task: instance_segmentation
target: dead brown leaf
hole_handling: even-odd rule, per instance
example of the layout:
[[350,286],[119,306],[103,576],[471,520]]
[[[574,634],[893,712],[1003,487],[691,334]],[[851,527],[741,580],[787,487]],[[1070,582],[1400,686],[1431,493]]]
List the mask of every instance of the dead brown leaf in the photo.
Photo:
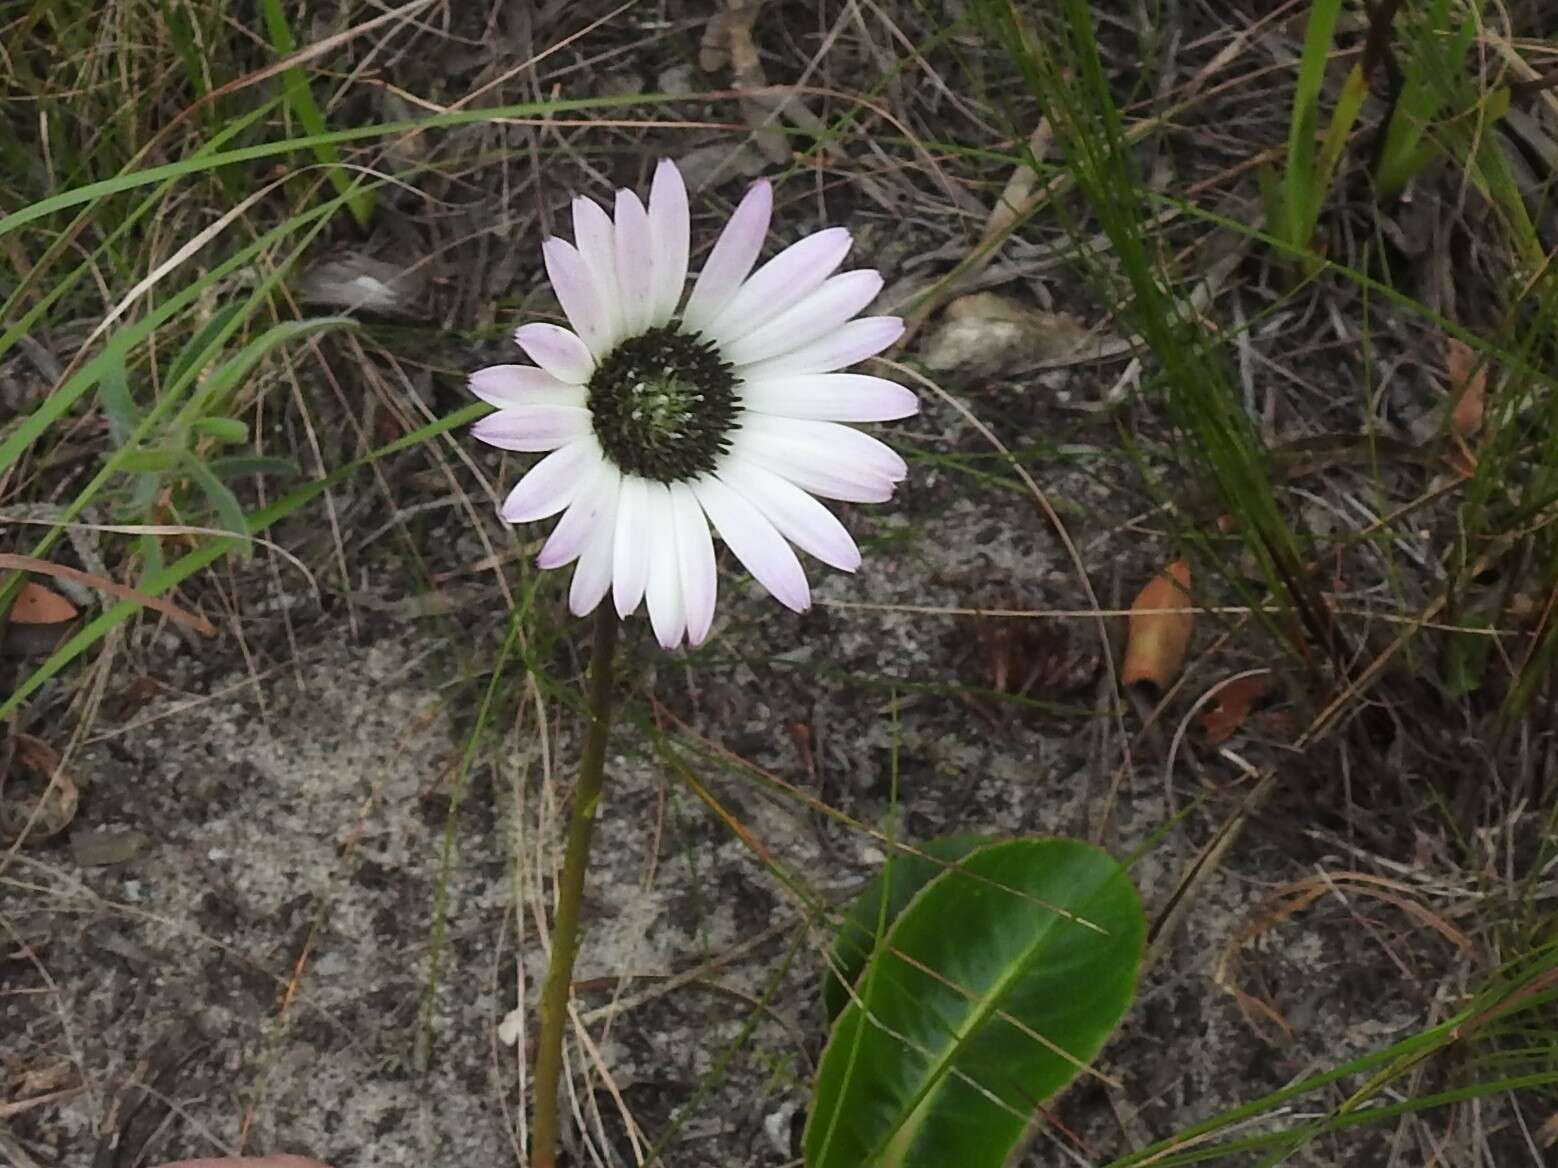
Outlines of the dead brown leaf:
[[[79,802],[79,787],[62,768],[60,755],[43,740],[18,732],[7,739],[8,758],[0,769],[0,834],[12,840],[24,839],[30,842],[41,842],[61,833],[74,819]],[[21,782],[40,789],[35,793],[17,791]]]
[[1144,683],[1161,690],[1167,689],[1183,669],[1195,621],[1190,593],[1191,571],[1188,560],[1180,559],[1172,563],[1142,589],[1133,603],[1121,680],[1126,686]]
[[1275,689],[1275,674],[1269,669],[1228,680],[1217,689],[1215,697],[1197,718],[1195,724],[1202,742],[1208,745],[1217,745],[1227,740],[1244,722],[1255,705]]
[[[761,0],[726,0],[725,6],[708,19],[700,44],[699,66],[706,72],[716,72],[729,65],[734,89],[754,92],[766,88],[768,84],[752,34],[753,25],[761,6]],[[781,164],[790,160],[790,153],[785,136],[770,108],[764,102],[744,96],[739,104],[743,119],[751,130],[754,145],[770,163]]]

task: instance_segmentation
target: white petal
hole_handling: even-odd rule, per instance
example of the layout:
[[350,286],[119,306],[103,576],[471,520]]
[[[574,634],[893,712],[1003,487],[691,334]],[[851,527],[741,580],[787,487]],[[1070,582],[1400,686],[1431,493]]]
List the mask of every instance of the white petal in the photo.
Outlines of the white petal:
[[619,189],[616,198],[614,223],[616,267],[620,312],[625,335],[635,335],[649,326],[653,309],[653,248],[649,218],[644,206],[633,192]]
[[760,180],[750,188],[732,215],[710,253],[681,315],[689,329],[696,332],[703,331],[747,278],[760,253],[768,230],[772,209],[772,188],[766,180]]
[[584,406],[587,394],[582,387],[561,381],[537,367],[520,365],[495,365],[475,371],[469,376],[468,387],[477,398],[500,408],[513,406],[542,404]]
[[678,483],[670,486],[676,541],[689,644],[695,647],[705,641],[712,624],[717,594],[717,567],[706,515],[692,491],[686,484]]
[[604,339],[609,346],[622,338],[622,327],[618,305],[619,297],[615,272],[615,233],[609,216],[597,203],[585,196],[577,196],[573,202],[573,218],[576,246],[590,273],[598,304],[605,316]]
[[757,270],[730,299],[702,332],[723,347],[760,327],[819,288],[843,260],[850,246],[850,234],[842,228],[828,228],[810,235],[787,248]]
[[502,449],[525,452],[551,451],[592,433],[589,411],[581,407],[542,404],[516,406],[503,409],[479,419],[471,428],[472,435],[484,443]]
[[626,617],[635,611],[642,599],[647,582],[650,556],[652,550],[649,527],[650,481],[631,475],[623,477],[615,520],[615,532],[613,550],[613,598],[619,616]]
[[768,520],[749,503],[716,478],[704,476],[689,485],[724,542],[758,582],[785,606],[800,613],[810,607],[810,594],[804,572],[792,549]]
[[574,615],[582,616],[594,610],[603,599],[612,582],[613,555],[616,516],[620,483],[620,476],[610,479],[601,504],[601,511],[580,556],[570,585],[569,608]]
[[857,546],[837,518],[811,496],[781,477],[749,461],[727,457],[716,476],[761,511],[782,536],[825,563],[846,572],[855,572],[861,560]]
[[899,317],[881,316],[852,320],[807,345],[803,345],[742,369],[741,374],[749,379],[828,372],[844,368],[881,352],[896,342],[904,331],[904,322]]
[[669,322],[674,315],[685,285],[688,263],[690,221],[686,188],[678,169],[671,160],[662,160],[657,166],[650,190],[648,212],[653,252],[653,280],[651,324],[661,325]]
[[907,466],[899,455],[879,440],[851,427],[832,422],[788,418],[771,415],[748,413],[741,418],[742,430],[750,430],[755,434],[788,442],[815,450],[819,457],[840,467],[857,467],[897,483],[907,476]]
[[824,282],[820,288],[764,325],[722,348],[721,357],[739,367],[772,357],[832,333],[866,307],[880,292],[883,282],[879,273],[871,270],[859,270],[832,277]]
[[863,374],[814,374],[745,381],[739,391],[746,409],[794,418],[846,422],[869,422],[895,420],[913,415],[918,411],[918,400],[912,392],[892,381]]
[[857,466],[842,464],[821,454],[814,447],[751,430],[734,435],[729,456],[755,462],[814,495],[847,502],[876,503],[885,501],[892,496],[895,482],[891,478]]
[[609,316],[599,302],[594,280],[589,268],[576,248],[562,240],[553,238],[542,242],[543,258],[549,280],[566,316],[575,331],[596,357],[603,356],[610,349]]
[[587,346],[576,334],[559,326],[545,323],[531,323],[519,327],[514,334],[516,342],[537,365],[563,382],[582,385],[588,381],[594,370],[594,361]]
[[593,437],[586,437],[559,448],[537,462],[512,490],[501,508],[502,518],[511,523],[522,523],[548,517],[561,511],[571,503],[587,473],[603,456]]
[[645,598],[652,626],[659,644],[665,649],[675,649],[682,643],[687,624],[676,538],[675,517],[669,489],[665,484],[653,483],[650,488],[647,534],[650,542],[650,555]]
[[581,475],[580,487],[538,554],[536,561],[538,567],[547,570],[564,566],[579,557],[602,520],[603,513],[609,505],[614,506],[620,483],[620,472],[607,460],[601,459],[594,468]]

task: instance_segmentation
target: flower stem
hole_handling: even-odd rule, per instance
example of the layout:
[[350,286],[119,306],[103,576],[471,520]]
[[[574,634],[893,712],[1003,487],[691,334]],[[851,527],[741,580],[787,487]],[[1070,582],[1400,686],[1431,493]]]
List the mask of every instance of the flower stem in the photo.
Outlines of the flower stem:
[[562,1044],[567,1022],[573,968],[579,942],[579,911],[595,820],[603,783],[604,762],[612,714],[613,668],[618,619],[608,600],[596,607],[589,684],[589,720],[568,829],[565,857],[559,881],[553,926],[551,958],[540,1001],[540,1032],[535,1066],[534,1107],[530,1168],[555,1168],[559,1113],[558,1095],[562,1064]]

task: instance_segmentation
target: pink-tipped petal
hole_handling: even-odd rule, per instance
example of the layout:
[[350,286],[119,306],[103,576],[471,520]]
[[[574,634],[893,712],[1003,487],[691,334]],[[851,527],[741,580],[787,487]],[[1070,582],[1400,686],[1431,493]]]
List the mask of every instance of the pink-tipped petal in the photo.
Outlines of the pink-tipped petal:
[[650,521],[652,482],[633,476],[624,476],[620,491],[616,516],[613,555],[613,598],[619,616],[625,618],[636,610],[642,600],[648,577],[649,565],[652,551]]
[[850,247],[850,235],[844,228],[828,228],[810,235],[787,248],[763,265],[746,281],[702,332],[722,347],[742,338],[815,292],[842,262]]
[[832,277],[814,292],[765,324],[722,348],[721,357],[739,367],[764,360],[832,333],[866,307],[880,292],[883,282],[880,274],[872,270],[859,270]]
[[536,364],[559,380],[571,384],[584,385],[594,371],[594,361],[589,349],[577,334],[558,326],[545,323],[531,323],[519,327],[514,334],[516,342]]
[[848,426],[832,422],[788,418],[771,415],[748,415],[743,421],[743,429],[749,429],[757,434],[811,449],[828,465],[859,468],[895,483],[907,477],[907,468],[901,456],[876,438]]
[[524,405],[555,405],[584,406],[587,395],[581,386],[564,383],[538,367],[519,365],[496,365],[477,370],[468,378],[468,387],[474,395],[491,405],[502,408]]
[[615,231],[605,210],[587,196],[577,196],[573,202],[573,220],[576,246],[590,274],[597,301],[605,318],[605,342],[609,347],[622,338],[622,327],[617,303],[619,299],[615,270]]
[[650,486],[649,519],[647,529],[650,545],[650,558],[644,598],[658,643],[665,649],[676,649],[684,638],[687,622],[676,541],[675,518],[669,489],[665,484],[655,483]]
[[686,188],[678,169],[671,160],[662,160],[656,168],[649,196],[648,213],[653,253],[653,279],[651,325],[661,325],[669,322],[674,315],[686,281],[689,248],[690,220]]
[[516,524],[546,518],[561,511],[572,502],[587,472],[603,458],[600,449],[593,437],[586,437],[559,448],[537,462],[512,490],[504,502],[500,513],[507,522]]
[[593,611],[603,600],[612,583],[616,517],[621,480],[620,476],[610,479],[602,499],[598,520],[592,528],[574,571],[570,586],[569,609],[575,616],[583,616]]
[[872,422],[894,420],[910,416],[918,412],[918,400],[912,392],[897,383],[869,375],[836,373],[790,376],[746,381],[739,390],[746,408],[757,412],[794,418],[840,422]]
[[728,457],[717,472],[718,478],[763,513],[783,537],[830,566],[846,572],[855,572],[862,558],[855,542],[836,517],[810,495],[779,476],[752,462]]
[[654,283],[652,230],[646,209],[634,193],[625,189],[617,191],[614,218],[616,253],[616,272],[619,295],[619,306],[625,335],[633,335],[646,329],[652,320]]
[[472,435],[484,443],[502,449],[524,452],[551,451],[592,433],[589,411],[581,407],[548,405],[523,405],[503,409],[480,419],[472,425]]
[[550,283],[573,329],[597,358],[604,355],[610,349],[609,318],[599,302],[594,281],[588,266],[576,248],[562,240],[553,238],[543,242],[543,259]]
[[749,379],[831,372],[844,368],[882,352],[896,342],[903,333],[905,325],[901,318],[884,316],[855,319],[813,341],[739,370],[741,375]]
[[766,180],[760,180],[750,188],[732,215],[710,253],[683,311],[682,318],[691,331],[702,332],[727,303],[750,273],[762,248],[769,226],[772,210],[772,188]]
[[724,542],[758,582],[781,603],[796,612],[806,611],[810,606],[810,593],[804,572],[793,550],[769,521],[752,505],[715,477],[704,476],[689,485]]
[[707,517],[692,491],[686,484],[678,483],[670,486],[677,555],[689,644],[695,647],[705,640],[712,626],[717,594],[717,568]]
[[894,480],[854,465],[842,464],[823,456],[814,448],[805,444],[778,438],[755,429],[736,434],[731,445],[731,457],[754,462],[779,475],[807,492],[825,498],[854,503],[879,503],[891,498],[894,488]]
[[556,569],[572,562],[582,554],[596,527],[600,524],[602,513],[609,502],[614,502],[619,488],[620,472],[609,462],[603,459],[597,465],[582,476],[579,490],[548,537],[536,558],[537,566],[544,570]]

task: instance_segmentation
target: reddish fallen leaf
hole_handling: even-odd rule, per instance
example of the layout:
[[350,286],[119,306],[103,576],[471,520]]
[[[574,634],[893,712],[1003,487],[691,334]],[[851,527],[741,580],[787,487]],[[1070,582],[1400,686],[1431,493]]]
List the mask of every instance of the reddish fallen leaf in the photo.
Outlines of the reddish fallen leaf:
[[1451,425],[1452,432],[1462,438],[1469,438],[1480,432],[1485,420],[1488,373],[1486,364],[1473,349],[1457,338],[1445,337],[1445,369],[1449,382],[1449,392],[1452,400]]
[[1551,1148],[1558,1145],[1558,1111],[1546,1118],[1536,1133],[1536,1141],[1541,1148]]
[[26,581],[10,612],[10,619],[20,624],[39,625],[51,625],[64,623],[75,619],[79,612],[72,603],[57,593],[35,582]]
[[1207,745],[1216,745],[1228,739],[1244,722],[1253,707],[1275,688],[1275,676],[1271,670],[1264,670],[1224,681],[1216,691],[1215,696],[1197,718],[1195,724],[1201,739]]
[[1475,475],[1478,465],[1477,457],[1459,436],[1455,436],[1454,445],[1443,457],[1447,468],[1461,479],[1468,479]]
[[1194,625],[1194,615],[1190,593],[1191,572],[1188,560],[1180,559],[1173,562],[1141,590],[1132,605],[1125,660],[1121,676],[1124,685],[1145,683],[1162,690],[1167,689],[1183,668]]

